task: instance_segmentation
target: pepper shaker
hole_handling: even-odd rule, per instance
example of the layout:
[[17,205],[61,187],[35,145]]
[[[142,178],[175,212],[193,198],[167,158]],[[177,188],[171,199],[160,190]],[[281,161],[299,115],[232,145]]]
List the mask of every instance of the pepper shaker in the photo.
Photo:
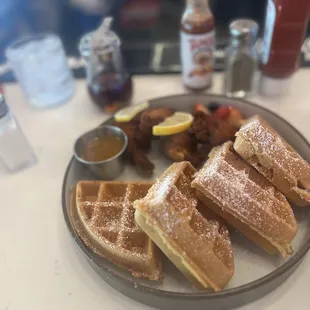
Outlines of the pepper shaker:
[[255,44],[257,39],[257,35],[259,28],[258,24],[254,21],[249,19],[239,19],[232,22],[229,27],[230,35],[230,43],[226,51],[226,58],[225,62],[226,68],[224,84],[224,93],[228,96],[241,98],[247,96],[251,91],[253,87],[253,83],[258,61],[258,56]]

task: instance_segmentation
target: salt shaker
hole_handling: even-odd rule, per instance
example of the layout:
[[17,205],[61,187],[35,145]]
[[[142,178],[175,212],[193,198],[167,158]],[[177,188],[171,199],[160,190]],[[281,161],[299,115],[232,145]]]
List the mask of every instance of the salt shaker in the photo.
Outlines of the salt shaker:
[[229,27],[230,33],[230,44],[226,51],[226,68],[224,84],[224,93],[228,96],[241,98],[246,96],[251,92],[258,61],[258,56],[255,44],[257,39],[257,35],[259,28],[258,24],[254,21],[249,19],[239,19],[232,22]]
[[0,159],[8,169],[12,172],[16,172],[22,169],[32,165],[37,161],[28,142],[20,128],[18,122],[12,114],[10,110],[5,101],[3,94],[2,95],[0,91]]

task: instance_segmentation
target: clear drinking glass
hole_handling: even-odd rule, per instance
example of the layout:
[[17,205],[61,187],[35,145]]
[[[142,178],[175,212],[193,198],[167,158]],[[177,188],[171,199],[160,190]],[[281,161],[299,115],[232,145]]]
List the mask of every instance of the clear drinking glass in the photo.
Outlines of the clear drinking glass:
[[32,165],[36,163],[36,158],[32,151],[32,150],[17,121],[10,111],[8,107],[5,102],[4,97],[0,94],[0,159],[11,172],[16,172],[22,169]]
[[40,35],[23,38],[15,42],[6,49],[6,56],[13,71],[23,90],[32,106],[38,108],[48,108],[66,102],[74,93],[75,88],[74,84],[74,80],[68,66],[66,57],[62,43],[59,37],[53,34],[40,34]]

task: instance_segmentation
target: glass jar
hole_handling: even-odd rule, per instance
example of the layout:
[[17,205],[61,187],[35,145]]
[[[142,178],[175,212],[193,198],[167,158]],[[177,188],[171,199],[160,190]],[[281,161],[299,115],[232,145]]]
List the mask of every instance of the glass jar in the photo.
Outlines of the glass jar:
[[85,60],[87,80],[89,93],[94,103],[103,108],[105,112],[113,113],[129,104],[132,96],[132,83],[131,76],[125,68],[121,52],[121,42],[119,37],[110,29],[112,18],[108,17],[103,20],[102,25],[95,31],[87,34],[82,37],[79,46],[80,53]]

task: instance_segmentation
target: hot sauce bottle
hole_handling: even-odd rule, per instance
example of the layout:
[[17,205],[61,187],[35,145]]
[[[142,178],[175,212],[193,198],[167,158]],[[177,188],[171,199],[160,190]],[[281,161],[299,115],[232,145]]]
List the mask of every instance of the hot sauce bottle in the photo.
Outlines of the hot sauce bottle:
[[310,13],[310,0],[268,0],[267,6],[264,35],[263,38],[263,45],[261,61],[261,69],[263,76],[261,83],[261,93],[268,95],[275,95],[288,88],[287,82],[289,82],[290,78],[299,67],[300,61],[301,48],[303,43]]
[[207,0],[186,0],[186,7],[181,20],[180,35],[180,41],[181,57],[183,82],[186,87],[193,90],[203,90],[211,86],[214,61],[215,37],[215,23],[214,18],[210,10]]

